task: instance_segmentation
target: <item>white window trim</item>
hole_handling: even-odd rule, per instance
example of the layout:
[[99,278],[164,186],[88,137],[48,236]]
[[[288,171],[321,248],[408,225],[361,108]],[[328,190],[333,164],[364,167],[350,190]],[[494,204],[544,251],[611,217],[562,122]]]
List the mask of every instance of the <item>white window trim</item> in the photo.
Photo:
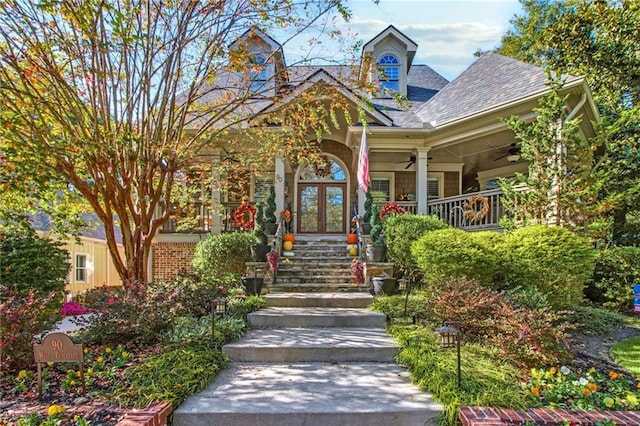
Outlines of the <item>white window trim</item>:
[[377,179],[388,179],[390,188],[389,189],[390,194],[389,195],[391,201],[395,200],[395,173],[391,172],[370,172],[370,180]]
[[275,185],[274,174],[265,172],[261,173],[253,174],[250,179],[250,187],[251,201],[257,203],[255,189],[256,191],[256,180],[267,180],[271,181],[271,185]]
[[[80,252],[76,252],[74,255],[74,264],[73,275],[74,283],[79,283],[84,284],[89,283],[89,262],[90,256],[88,253]],[[78,264],[77,259],[78,261],[78,256],[84,256],[85,260],[85,264],[83,268],[85,277],[85,280],[81,281],[77,279]]]

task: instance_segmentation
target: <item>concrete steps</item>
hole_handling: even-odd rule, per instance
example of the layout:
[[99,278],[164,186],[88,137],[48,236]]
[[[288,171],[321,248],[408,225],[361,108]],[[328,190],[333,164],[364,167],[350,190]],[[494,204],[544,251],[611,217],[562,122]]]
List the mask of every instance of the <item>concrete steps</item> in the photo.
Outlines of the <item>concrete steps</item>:
[[280,262],[276,282],[270,285],[270,292],[352,292],[367,291],[363,286],[357,286],[351,272],[353,257],[348,255],[347,250],[346,236],[335,236],[311,237],[299,236],[294,245],[294,257],[287,258],[287,262]]
[[294,363],[290,364],[254,363],[235,363],[216,378],[213,386],[190,398],[174,412],[173,426],[390,426],[416,426],[435,425],[442,408],[426,394],[410,383],[408,373],[396,364],[376,363]]
[[275,329],[251,330],[241,341],[224,346],[224,352],[236,362],[351,362],[380,362],[393,363],[398,350],[398,345],[382,329],[362,328],[290,329]]
[[371,312],[365,308],[372,300],[372,295],[361,293],[271,293],[266,297],[269,308],[249,315],[252,330],[240,341],[223,347],[223,351],[233,359],[232,367],[220,373],[207,389],[190,397],[173,413],[173,426],[390,426],[415,426],[436,425],[443,407],[434,402],[429,395],[410,383],[409,374],[393,362],[399,346],[383,331],[384,315]]
[[252,328],[314,328],[337,327],[357,327],[382,328],[386,318],[384,314],[376,313],[372,312],[367,309],[357,308],[329,308],[311,307],[301,308],[280,307],[264,309],[248,315],[249,322]]

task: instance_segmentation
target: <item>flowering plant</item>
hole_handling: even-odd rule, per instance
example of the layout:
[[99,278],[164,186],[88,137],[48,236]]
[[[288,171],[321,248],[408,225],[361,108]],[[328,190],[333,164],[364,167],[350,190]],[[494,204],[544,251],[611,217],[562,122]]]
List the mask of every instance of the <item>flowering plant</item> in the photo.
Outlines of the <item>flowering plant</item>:
[[586,373],[575,372],[565,366],[558,368],[552,368],[548,370],[538,369],[531,369],[529,382],[525,385],[527,392],[538,398],[547,406],[562,408],[579,409],[624,410],[637,410],[640,406],[640,383],[615,371],[611,371],[606,375],[594,368],[589,369]]
[[257,210],[258,209],[247,202],[243,202],[233,213],[233,218],[236,226],[244,230],[253,229],[255,225],[254,221]]
[[396,203],[392,201],[389,201],[383,205],[382,209],[379,214],[380,219],[382,219],[388,215],[391,214],[396,214],[400,215],[406,213],[406,211],[403,207]]
[[272,249],[267,255],[266,257],[269,265],[269,270],[272,274],[276,271],[280,257],[280,255],[277,251]]
[[91,312],[91,309],[85,307],[75,302],[71,301],[72,302],[67,302],[63,304],[60,310],[60,316],[70,316],[81,315],[86,314]]
[[355,278],[356,284],[364,284],[365,280],[364,273],[364,264],[358,260],[354,259],[351,266],[351,270],[352,274]]
[[283,218],[286,223],[289,223],[291,220],[291,213],[288,209],[286,210],[281,210],[279,213],[280,217]]

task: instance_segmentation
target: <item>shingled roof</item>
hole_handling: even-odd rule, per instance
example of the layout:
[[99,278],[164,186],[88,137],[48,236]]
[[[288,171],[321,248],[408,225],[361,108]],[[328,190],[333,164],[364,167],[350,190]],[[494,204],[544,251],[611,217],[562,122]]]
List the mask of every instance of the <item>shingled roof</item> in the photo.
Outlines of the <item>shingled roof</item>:
[[[415,114],[421,121],[438,126],[492,109],[544,91],[548,88],[548,77],[544,69],[510,58],[490,52],[483,55],[457,78],[446,86],[421,107]],[[565,82],[580,80],[576,77],[565,76]]]

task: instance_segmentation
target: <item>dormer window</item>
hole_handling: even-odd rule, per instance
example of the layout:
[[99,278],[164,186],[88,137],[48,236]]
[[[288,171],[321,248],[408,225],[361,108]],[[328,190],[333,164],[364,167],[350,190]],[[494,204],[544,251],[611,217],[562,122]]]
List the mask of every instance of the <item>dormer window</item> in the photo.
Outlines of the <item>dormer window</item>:
[[399,90],[400,63],[395,55],[385,55],[379,60],[380,72],[380,76],[379,80],[381,89],[391,91],[398,92]]
[[250,65],[250,70],[248,74],[250,87],[249,88],[250,92],[255,95],[258,95],[265,92],[267,88],[267,81],[269,77],[269,68],[266,64],[266,59],[261,56],[256,56]]

